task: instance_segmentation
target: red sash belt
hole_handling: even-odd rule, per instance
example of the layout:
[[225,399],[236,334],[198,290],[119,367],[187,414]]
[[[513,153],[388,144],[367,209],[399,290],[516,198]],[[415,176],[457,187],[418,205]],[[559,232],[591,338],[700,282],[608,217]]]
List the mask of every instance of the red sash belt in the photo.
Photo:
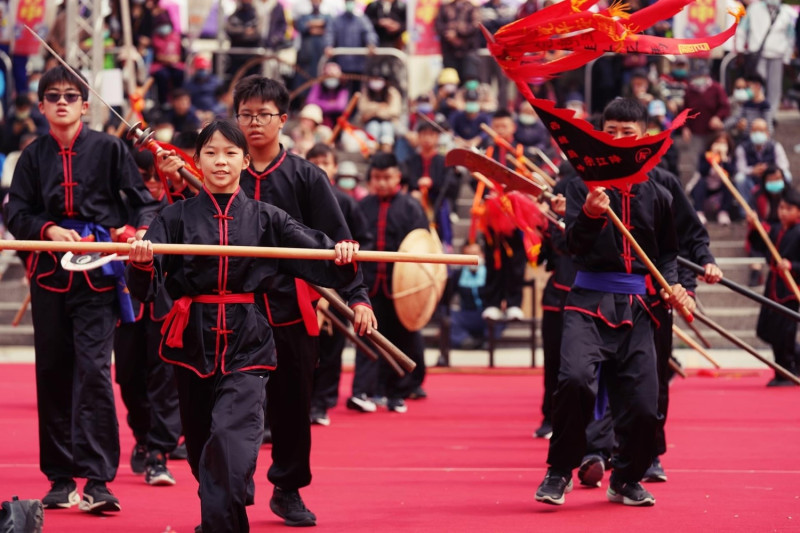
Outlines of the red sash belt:
[[254,303],[254,293],[241,293],[239,294],[213,295],[184,296],[177,300],[166,317],[161,329],[162,335],[166,334],[166,345],[173,348],[183,348],[183,333],[188,323],[189,317],[189,310],[192,303],[215,304],[250,304]]

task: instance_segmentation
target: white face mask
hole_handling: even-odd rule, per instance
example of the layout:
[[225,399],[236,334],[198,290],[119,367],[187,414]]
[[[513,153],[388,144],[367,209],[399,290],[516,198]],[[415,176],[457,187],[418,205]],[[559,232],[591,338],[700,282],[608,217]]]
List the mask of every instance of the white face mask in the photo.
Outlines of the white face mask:
[[368,85],[371,90],[376,91],[380,91],[385,87],[386,83],[384,80],[378,79],[374,79],[369,81]]
[[518,118],[521,125],[532,125],[536,123],[537,119],[538,118],[534,115],[528,114],[520,114]]
[[338,87],[339,85],[339,80],[335,78],[326,78],[323,82],[324,86],[329,89],[334,89]]

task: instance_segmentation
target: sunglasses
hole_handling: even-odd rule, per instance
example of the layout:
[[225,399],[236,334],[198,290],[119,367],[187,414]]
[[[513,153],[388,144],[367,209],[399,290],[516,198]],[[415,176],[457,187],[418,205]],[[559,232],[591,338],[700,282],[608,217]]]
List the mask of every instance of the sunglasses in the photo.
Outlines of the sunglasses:
[[48,102],[53,103],[57,103],[63,97],[67,104],[71,104],[76,102],[80,97],[81,99],[81,94],[77,93],[64,93],[50,92],[44,94],[44,99]]

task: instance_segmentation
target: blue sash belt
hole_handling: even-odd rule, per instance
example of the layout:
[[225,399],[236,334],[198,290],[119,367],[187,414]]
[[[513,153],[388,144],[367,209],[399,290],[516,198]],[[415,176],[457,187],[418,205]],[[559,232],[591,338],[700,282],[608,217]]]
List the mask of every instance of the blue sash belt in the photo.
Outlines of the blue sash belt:
[[[131,298],[125,282],[125,267],[122,261],[111,261],[101,267],[101,273],[114,279],[119,303],[120,319],[122,323],[131,323],[135,322],[135,315]],[[94,223],[70,219],[65,219],[58,224],[63,228],[75,230],[83,238],[93,235],[96,242],[112,242],[110,234],[107,229]]]
[[645,276],[638,274],[632,274],[617,272],[596,272],[578,271],[574,282],[574,286],[595,291],[620,294],[635,294],[642,295],[646,294],[646,289]]

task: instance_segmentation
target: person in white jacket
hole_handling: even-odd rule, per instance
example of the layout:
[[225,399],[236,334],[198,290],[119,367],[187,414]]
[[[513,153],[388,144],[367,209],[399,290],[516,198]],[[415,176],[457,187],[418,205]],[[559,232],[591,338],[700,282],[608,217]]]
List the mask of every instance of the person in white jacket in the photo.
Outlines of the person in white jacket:
[[795,42],[795,25],[797,14],[791,6],[782,4],[781,0],[755,0],[749,6],[737,30],[735,38],[735,48],[738,53],[757,53],[764,43],[757,69],[758,73],[766,80],[767,99],[775,110],[779,109],[782,101],[783,65],[789,63],[793,53]]

